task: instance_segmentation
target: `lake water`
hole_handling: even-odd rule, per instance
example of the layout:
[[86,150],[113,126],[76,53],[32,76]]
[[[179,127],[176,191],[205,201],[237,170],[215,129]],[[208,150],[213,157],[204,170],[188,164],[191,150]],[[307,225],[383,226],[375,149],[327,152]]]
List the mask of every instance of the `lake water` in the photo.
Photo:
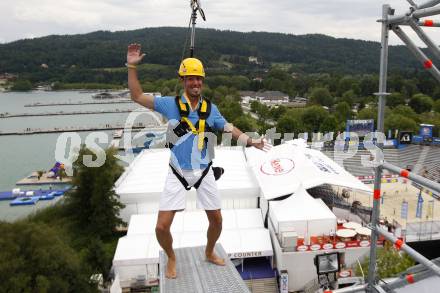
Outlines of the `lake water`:
[[[0,136],[0,191],[6,191],[16,187],[15,183],[28,175],[33,171],[40,170],[49,170],[55,162],[55,150],[57,140],[61,133],[54,134],[21,135],[7,136]],[[132,110],[140,108],[136,103],[90,105],[25,107],[26,104],[32,104],[37,102],[44,103],[67,102],[71,103],[97,101],[92,98],[93,93],[88,93],[73,91],[47,92],[42,91],[35,91],[27,93],[9,92],[0,92],[0,113],[10,112],[10,114],[27,113],[65,112],[103,110]],[[49,128],[75,126],[82,126],[95,127],[107,124],[113,125],[118,124],[123,125],[129,113],[112,113],[110,114],[98,114],[32,117],[23,117],[0,119],[0,131],[18,131],[28,128]],[[13,220],[51,203],[45,202],[39,202],[34,206],[9,207],[9,201],[0,201],[0,220]],[[91,132],[77,132],[84,143],[85,137]],[[109,143],[112,138],[112,131],[105,131],[109,138]],[[36,187],[19,187],[23,190]],[[99,145],[105,149],[107,144]]]

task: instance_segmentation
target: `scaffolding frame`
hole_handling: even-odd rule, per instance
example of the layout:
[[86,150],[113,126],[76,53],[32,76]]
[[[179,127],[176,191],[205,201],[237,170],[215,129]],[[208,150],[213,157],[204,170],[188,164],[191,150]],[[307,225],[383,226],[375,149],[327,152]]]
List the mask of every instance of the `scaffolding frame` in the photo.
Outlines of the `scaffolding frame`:
[[[393,292],[393,289],[405,286],[427,278],[433,275],[440,276],[439,261],[431,261],[407,245],[403,241],[379,227],[381,188],[381,177],[383,169],[387,170],[440,193],[440,184],[383,161],[375,169],[372,221],[369,226],[372,231],[371,240],[369,271],[366,284],[327,292],[344,293],[365,291],[369,293],[380,292]],[[440,50],[431,38],[425,33],[421,27],[440,27],[440,23],[436,23],[432,20],[420,20],[421,17],[440,15],[440,0],[430,0],[418,5],[412,0],[407,0],[411,6],[408,12],[394,17],[394,10],[387,4],[382,5],[382,18],[378,21],[382,23],[380,62],[379,92],[374,95],[379,96],[378,109],[377,133],[384,133],[384,116],[387,92],[388,50],[389,31],[394,32],[423,66],[428,71],[440,82],[440,71],[426,55],[399,26],[409,26],[426,45],[430,53],[440,59]],[[409,270],[400,278],[388,284],[378,284],[376,276],[377,241],[380,234],[393,243],[396,248],[405,252],[412,258],[420,264]],[[383,142],[377,139],[377,146],[383,151]]]

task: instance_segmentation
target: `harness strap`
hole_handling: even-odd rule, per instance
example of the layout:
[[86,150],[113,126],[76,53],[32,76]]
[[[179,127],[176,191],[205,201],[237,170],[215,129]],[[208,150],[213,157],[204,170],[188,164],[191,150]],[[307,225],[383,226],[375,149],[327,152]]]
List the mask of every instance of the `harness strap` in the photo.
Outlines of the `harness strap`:
[[195,127],[187,117],[181,117],[181,121],[183,121],[187,124],[190,129],[192,133],[197,135],[198,134],[198,130]]
[[208,174],[209,170],[210,169],[212,165],[212,160],[204,170],[202,173],[201,177],[199,179],[194,185],[195,188],[198,189],[205,176]]
[[205,121],[204,119],[200,119],[199,122],[198,143],[198,149],[201,150],[202,150],[204,145],[205,131]]
[[179,96],[175,96],[177,97],[175,98],[178,105],[179,112],[182,118],[183,117],[187,117],[189,114],[189,105],[181,100]]
[[170,164],[169,165],[173,173],[181,183],[184,187],[186,190],[190,190],[191,188],[185,178],[176,171],[174,167]]
[[197,181],[193,186],[190,186],[186,179],[170,164],[169,165],[173,173],[182,184],[186,190],[190,190],[193,187],[197,189],[198,189],[205,176],[207,175],[212,165],[212,162],[210,162],[206,168],[203,171],[200,178]]
[[207,100],[203,98],[200,106],[198,112],[199,119],[195,126],[188,118],[189,112],[189,105],[181,100],[180,96],[176,96],[176,104],[178,105],[179,111],[181,118],[181,122],[185,122],[188,126],[193,134],[198,135],[198,149],[201,150],[203,149],[205,141],[206,121],[210,113],[211,109],[211,105]]

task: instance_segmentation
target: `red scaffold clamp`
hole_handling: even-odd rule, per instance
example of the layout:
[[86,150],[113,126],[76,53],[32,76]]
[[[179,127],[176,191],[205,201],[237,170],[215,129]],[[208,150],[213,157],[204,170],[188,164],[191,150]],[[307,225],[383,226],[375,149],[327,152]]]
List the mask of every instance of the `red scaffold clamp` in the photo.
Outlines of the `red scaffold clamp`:
[[406,281],[410,284],[413,284],[415,282],[414,277],[412,274],[408,274],[406,277]]
[[423,63],[425,64],[423,64],[425,69],[429,69],[433,67],[433,63],[432,60],[428,59]]
[[374,192],[374,200],[379,200],[381,196],[381,190],[379,189],[375,189]]
[[395,246],[397,250],[400,250],[402,247],[404,243],[403,240],[399,239],[394,243],[394,247]]
[[424,26],[429,26],[430,27],[434,26],[434,21],[429,19],[428,19],[424,21]]
[[409,172],[408,170],[402,169],[400,172],[400,176],[406,178],[410,177],[409,176]]

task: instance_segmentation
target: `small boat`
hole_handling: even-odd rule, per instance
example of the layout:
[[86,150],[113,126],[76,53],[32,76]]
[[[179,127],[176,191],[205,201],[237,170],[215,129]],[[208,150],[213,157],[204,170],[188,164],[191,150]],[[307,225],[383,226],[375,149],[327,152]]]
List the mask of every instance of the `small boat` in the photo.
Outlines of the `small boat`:
[[39,200],[51,200],[55,198],[55,196],[51,193],[47,194],[44,194],[39,197]]
[[10,202],[10,206],[31,205],[34,205],[40,198],[39,196],[35,196],[29,197],[30,196],[26,196],[24,197],[18,197],[14,200]]
[[62,190],[58,191],[54,191],[49,193],[48,196],[52,196],[55,197],[60,196],[64,194],[64,191],[60,191]]
[[103,93],[99,93],[92,96],[93,99],[109,99],[118,98],[118,96],[116,96],[110,93],[106,92],[101,92]]

